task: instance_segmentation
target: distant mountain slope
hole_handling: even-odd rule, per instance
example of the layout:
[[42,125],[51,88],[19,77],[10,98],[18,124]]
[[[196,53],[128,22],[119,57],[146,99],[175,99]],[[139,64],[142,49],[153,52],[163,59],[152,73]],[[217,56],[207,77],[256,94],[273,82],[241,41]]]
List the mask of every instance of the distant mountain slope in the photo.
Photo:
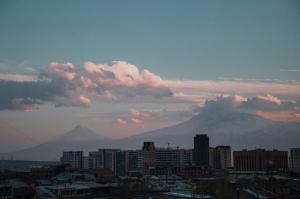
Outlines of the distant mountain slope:
[[141,147],[143,141],[145,140],[154,141],[157,146],[167,146],[168,142],[173,147],[177,146],[187,148],[193,148],[193,136],[198,133],[205,133],[209,135],[210,139],[210,146],[223,145],[231,145],[234,149],[251,148],[279,148],[300,147],[300,123],[294,122],[276,122],[268,120],[253,114],[238,112],[234,112],[218,112],[218,114],[200,114],[183,123],[169,127],[164,128],[138,135],[126,138],[119,142],[119,146],[123,148],[130,148]]
[[0,157],[7,158],[13,157],[14,159],[21,160],[38,160],[45,161],[43,160],[57,161],[61,155],[62,151],[69,150],[85,150],[89,151],[92,150],[96,150],[103,146],[109,147],[108,142],[109,144],[109,139],[99,135],[94,132],[86,127],[78,125],[70,131],[59,137],[51,141],[32,147],[22,150],[15,152],[0,155]]
[[57,139],[40,145],[13,153],[6,155],[13,155],[16,159],[37,160],[58,160],[63,150],[83,150],[87,151],[96,150],[100,148],[140,149],[144,141],[154,141],[156,146],[163,147],[169,144],[173,147],[193,148],[193,136],[198,133],[205,133],[210,136],[210,146],[223,145],[230,145],[234,149],[238,149],[247,148],[251,149],[256,148],[266,148],[270,149],[274,148],[283,149],[287,149],[291,147],[300,147],[300,123],[294,122],[277,122],[268,120],[253,114],[234,111],[225,111],[216,113],[212,112],[195,116],[189,120],[176,125],[129,137],[123,139],[113,140],[103,138],[85,127],[78,126],[69,132]]

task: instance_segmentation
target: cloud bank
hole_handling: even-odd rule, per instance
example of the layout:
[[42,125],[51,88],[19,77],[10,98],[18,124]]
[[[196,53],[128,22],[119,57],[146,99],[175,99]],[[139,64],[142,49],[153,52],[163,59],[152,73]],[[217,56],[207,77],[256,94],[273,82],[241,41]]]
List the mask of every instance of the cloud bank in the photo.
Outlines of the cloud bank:
[[211,115],[238,111],[239,112],[245,112],[258,115],[265,118],[272,120],[279,121],[300,121],[300,101],[293,101],[281,100],[278,98],[269,94],[266,95],[249,98],[237,95],[227,96],[219,96],[212,100],[207,100],[204,105],[200,107],[194,106],[187,109],[170,109],[140,110],[132,108],[128,110],[128,115],[114,120],[114,124],[120,125],[133,124],[141,124],[145,122],[164,122],[168,121],[177,122],[181,122],[190,118],[198,114]]
[[269,94],[262,96],[258,96],[250,98],[246,98],[238,95],[223,97],[225,96],[220,96],[213,100],[208,100],[205,104],[200,110],[200,114],[210,114],[222,112],[233,111],[238,111],[252,113],[271,120],[280,121],[300,121],[300,102],[298,99],[297,101],[281,100],[278,98]]
[[77,68],[71,63],[63,63],[53,62],[48,65],[45,69],[41,70],[37,78],[29,79],[31,78],[22,79],[23,76],[0,76],[0,91],[1,95],[0,100],[0,110],[24,110],[28,111],[38,107],[38,105],[45,103],[52,103],[56,106],[90,106],[93,100],[108,101],[125,101],[129,102],[140,101],[157,101],[162,98],[174,96],[171,90],[160,77],[147,70],[140,70],[135,66],[123,61],[116,61],[109,64],[95,64],[91,62],[84,63],[82,67]]
[[[0,110],[16,110],[31,111],[37,109],[41,104],[48,103],[52,104],[57,107],[66,106],[77,106],[90,107],[94,101],[102,101],[110,103],[117,103],[119,102],[132,104],[137,103],[162,103],[169,104],[184,103],[208,107],[211,103],[216,108],[219,106],[225,108],[237,107],[244,110],[251,111],[257,110],[257,113],[276,111],[296,110],[299,103],[300,95],[300,83],[296,81],[266,80],[256,79],[242,79],[236,78],[213,80],[167,80],[148,70],[140,69],[135,65],[122,61],[117,61],[107,64],[98,64],[88,61],[79,66],[69,63],[51,62],[49,65],[42,69],[35,70],[34,75],[22,74],[0,73]],[[132,123],[136,124],[154,117],[159,118],[163,115],[169,115],[185,111],[164,111],[153,111],[139,110],[139,115],[132,110],[130,112],[131,118],[121,118],[115,123]],[[226,104],[226,107],[221,105],[221,103]],[[192,116],[192,114],[180,113]]]

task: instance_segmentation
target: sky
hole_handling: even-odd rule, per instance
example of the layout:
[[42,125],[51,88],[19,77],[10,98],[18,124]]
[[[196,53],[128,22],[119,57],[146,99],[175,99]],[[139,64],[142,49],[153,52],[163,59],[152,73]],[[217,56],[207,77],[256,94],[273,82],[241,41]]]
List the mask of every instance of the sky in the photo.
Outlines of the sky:
[[234,100],[247,105],[245,109],[268,119],[284,121],[300,121],[299,101],[300,97],[300,4],[298,0],[206,1],[132,1],[95,1],[63,0],[44,1],[30,0],[26,1],[2,0],[0,4],[0,135],[2,142],[2,151],[15,149],[16,145],[22,147],[37,144],[54,138],[69,130],[78,124],[84,125],[107,137],[120,138],[178,123],[192,117],[209,101],[232,96]]

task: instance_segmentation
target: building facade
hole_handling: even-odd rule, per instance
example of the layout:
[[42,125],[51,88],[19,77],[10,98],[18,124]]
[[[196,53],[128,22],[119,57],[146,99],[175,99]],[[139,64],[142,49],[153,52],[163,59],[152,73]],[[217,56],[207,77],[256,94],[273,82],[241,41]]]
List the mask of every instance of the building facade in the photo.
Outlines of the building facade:
[[142,170],[143,168],[143,164],[142,151],[140,150],[128,150],[130,151],[126,151],[126,164],[127,166],[126,170],[129,171],[133,171]]
[[175,149],[169,148],[160,148],[155,150],[155,167],[158,168],[168,168],[172,167],[183,168],[183,167],[192,165],[192,150],[178,149],[180,148]]
[[191,166],[193,163],[193,149],[176,149],[177,151],[177,163],[178,167],[182,168],[187,166]]
[[127,173],[128,168],[126,158],[126,151],[117,151],[116,154],[116,165],[115,174],[118,176],[125,176]]
[[220,169],[226,169],[232,167],[231,158],[231,147],[229,146],[219,146],[215,147],[215,154],[216,152],[215,159],[215,168]]
[[103,168],[103,155],[97,151],[92,151],[94,152],[89,152],[88,161],[88,168],[91,169],[98,169]]
[[218,146],[216,147],[210,147],[209,150],[209,165],[211,168],[220,169],[225,169],[230,168],[232,167],[231,148],[230,146]]
[[288,166],[288,152],[286,151],[280,151],[276,150],[270,151],[262,149],[257,149],[255,150],[249,150],[235,151],[233,152],[234,166],[235,170],[242,171],[268,171],[283,170],[287,170]]
[[214,147],[209,147],[209,167],[211,168],[215,168],[216,166],[216,156],[215,158],[216,154],[216,151]]
[[142,157],[143,171],[145,174],[149,174],[150,169],[156,168],[155,167],[156,161],[156,155],[154,142],[144,142],[144,144],[142,148]]
[[116,152],[120,151],[117,149],[99,149],[98,151],[90,152],[89,153],[89,169],[109,169],[114,172],[116,171]]
[[64,164],[68,164],[72,166],[72,168],[81,169],[83,168],[84,159],[84,152],[82,151],[65,151],[62,156],[61,159],[61,163]]
[[290,151],[290,158],[289,156],[290,163],[290,167],[291,171],[295,172],[300,173],[300,148],[291,148]]

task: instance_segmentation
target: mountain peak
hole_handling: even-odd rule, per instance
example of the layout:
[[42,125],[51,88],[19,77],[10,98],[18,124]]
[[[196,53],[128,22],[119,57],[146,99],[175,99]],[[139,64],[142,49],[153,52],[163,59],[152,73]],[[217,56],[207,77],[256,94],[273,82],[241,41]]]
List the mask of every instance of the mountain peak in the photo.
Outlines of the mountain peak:
[[79,125],[81,124],[77,125],[70,131],[77,130],[89,130],[89,128],[83,125]]
[[85,126],[81,125],[77,125],[71,130],[61,136],[56,140],[59,141],[80,141],[93,140],[97,140],[104,139],[106,138],[96,133],[92,130]]

